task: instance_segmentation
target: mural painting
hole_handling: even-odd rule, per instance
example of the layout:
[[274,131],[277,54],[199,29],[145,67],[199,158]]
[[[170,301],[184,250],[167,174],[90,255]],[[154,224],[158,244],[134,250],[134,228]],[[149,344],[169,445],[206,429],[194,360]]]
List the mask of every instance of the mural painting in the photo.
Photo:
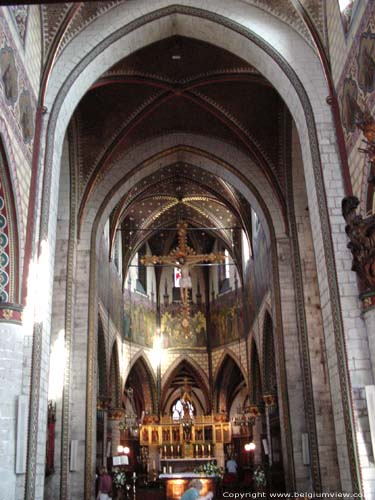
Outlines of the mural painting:
[[1,80],[3,87],[5,97],[8,104],[14,104],[18,97],[18,72],[16,66],[13,50],[7,46],[0,50],[0,64]]
[[29,91],[24,90],[21,95],[19,101],[19,105],[20,121],[22,132],[23,138],[26,143],[32,140],[34,132],[34,115]]
[[214,300],[211,306],[212,339],[212,345],[215,347],[229,343],[237,339],[243,335],[244,328],[243,313],[243,305],[239,291],[232,291],[226,293]]
[[190,325],[188,330],[182,328],[181,304],[177,303],[173,303],[168,306],[162,308],[161,319],[161,330],[164,340],[164,347],[167,348],[194,347],[202,347],[206,345],[206,318],[201,307],[195,304],[191,304],[189,321]]
[[19,35],[21,41],[23,46],[25,46],[26,34],[27,30],[27,26],[29,11],[29,5],[12,5],[7,7],[10,13]]
[[[15,47],[17,46],[4,15],[5,11],[0,9],[0,106],[2,107],[3,117],[12,131],[13,135],[25,157],[26,162],[30,164],[32,157],[32,150],[34,130],[34,111],[36,108],[36,96],[25,69],[24,64],[20,56]],[[16,15],[17,24],[22,32],[22,36],[26,36],[26,28],[28,7],[20,6],[20,8],[8,9],[12,16]]]
[[156,304],[146,297],[140,295],[135,292],[131,292],[127,290],[124,294],[124,337],[129,339],[138,344],[148,347],[152,347],[156,331]]
[[342,113],[342,120],[344,128],[349,132],[353,132],[355,129],[355,121],[359,111],[358,96],[359,91],[357,82],[352,78],[354,77],[350,76],[344,80],[343,94],[341,99]]
[[356,113],[363,108],[365,102],[371,110],[375,103],[375,96],[371,95],[375,87],[375,20],[370,2],[364,15],[353,42],[350,55],[348,57],[338,85],[338,91],[341,108],[341,116],[349,152],[351,151],[358,137],[359,132],[355,126]]
[[373,92],[374,88],[375,68],[375,34],[369,30],[361,35],[357,59],[358,69],[358,84],[362,91],[366,94]]

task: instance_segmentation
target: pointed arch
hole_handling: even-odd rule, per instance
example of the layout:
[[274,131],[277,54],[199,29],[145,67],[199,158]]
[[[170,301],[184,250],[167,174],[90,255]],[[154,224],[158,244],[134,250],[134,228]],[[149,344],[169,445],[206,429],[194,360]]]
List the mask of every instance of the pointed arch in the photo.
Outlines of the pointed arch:
[[19,242],[19,224],[17,214],[16,195],[14,187],[8,154],[4,138],[2,133],[0,133],[0,249],[2,258],[0,286],[0,302],[18,304],[20,301],[20,265]]
[[242,389],[247,387],[247,381],[246,374],[243,370],[240,363],[237,362],[235,355],[231,352],[227,351],[224,354],[221,362],[218,367],[214,380],[214,386],[215,390],[214,395],[214,410],[217,412],[223,412],[229,414],[233,402],[238,394]]
[[250,398],[251,402],[258,405],[262,403],[263,387],[261,373],[261,367],[259,359],[258,351],[256,343],[254,337],[251,342],[250,365]]
[[133,389],[135,409],[138,416],[142,415],[142,411],[146,411],[150,413],[155,413],[157,408],[157,394],[156,381],[151,367],[143,352],[141,352],[133,361],[125,381],[124,391],[130,387]]
[[194,381],[195,387],[201,391],[204,402],[205,412],[209,412],[211,408],[210,406],[209,395],[208,379],[206,374],[200,365],[195,360],[188,356],[181,356],[172,363],[162,377],[162,386],[160,408],[165,409],[174,382],[180,373],[185,372],[189,372],[192,381]]
[[264,317],[263,326],[263,353],[262,357],[263,379],[263,384],[265,393],[274,393],[277,389],[277,384],[276,367],[274,343],[273,326],[273,322],[270,313],[266,310]]
[[246,370],[246,366],[243,366],[243,363],[242,363],[240,358],[230,349],[229,348],[225,348],[222,353],[219,361],[216,368],[213,379],[214,381],[214,385],[216,385],[217,377],[220,370],[227,356],[231,357],[236,364],[240,370],[244,380],[245,380],[247,386],[248,384],[248,375]]
[[119,408],[121,405],[121,383],[119,362],[118,347],[116,340],[113,345],[112,350],[110,362],[109,383],[109,392],[111,399],[111,406],[114,408]]

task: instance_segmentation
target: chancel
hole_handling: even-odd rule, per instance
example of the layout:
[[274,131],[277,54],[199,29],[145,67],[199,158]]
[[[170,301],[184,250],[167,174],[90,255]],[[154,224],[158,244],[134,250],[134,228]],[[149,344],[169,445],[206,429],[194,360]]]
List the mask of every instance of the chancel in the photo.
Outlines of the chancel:
[[70,2],[5,4],[0,9],[0,500],[179,500],[188,490],[219,499],[243,493],[267,498],[272,493],[375,498],[375,84],[375,2],[368,0],[189,0]]

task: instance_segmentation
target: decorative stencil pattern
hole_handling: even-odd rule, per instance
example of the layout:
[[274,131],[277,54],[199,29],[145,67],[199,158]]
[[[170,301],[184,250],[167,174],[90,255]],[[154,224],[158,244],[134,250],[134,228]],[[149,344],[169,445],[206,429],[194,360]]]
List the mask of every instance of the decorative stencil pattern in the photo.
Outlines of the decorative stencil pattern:
[[7,7],[10,13],[14,23],[16,27],[21,41],[24,48],[26,38],[28,18],[29,14],[29,5],[14,5]]
[[0,180],[0,302],[9,302],[9,293],[10,281],[9,277],[10,273],[9,240],[8,222],[4,190],[2,182]]

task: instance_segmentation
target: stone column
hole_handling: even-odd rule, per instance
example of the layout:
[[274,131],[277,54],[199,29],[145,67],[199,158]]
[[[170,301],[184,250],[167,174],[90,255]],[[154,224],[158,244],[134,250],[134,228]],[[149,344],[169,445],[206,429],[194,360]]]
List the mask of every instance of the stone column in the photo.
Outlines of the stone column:
[[[22,392],[23,348],[24,330],[21,324],[21,308],[13,304],[3,303],[0,307],[0,363],[1,385],[0,394],[3,402],[0,417],[1,449],[0,474],[2,479],[0,485],[0,498],[12,500],[16,499],[16,470],[23,474],[26,455],[26,436],[17,436],[17,423],[17,413],[19,397]],[[27,412],[24,416],[27,430]],[[17,448],[17,438],[22,440]],[[21,469],[15,467],[20,463]]]
[[362,301],[363,307],[363,317],[367,331],[372,369],[375,379],[375,334],[374,336],[375,328],[375,290],[369,292],[363,293],[360,297]]
[[119,424],[122,416],[122,411],[121,413],[116,409],[110,409],[108,415],[108,422],[111,429],[111,448],[112,456],[117,456],[118,454],[117,448],[120,444],[121,433],[119,428]]

